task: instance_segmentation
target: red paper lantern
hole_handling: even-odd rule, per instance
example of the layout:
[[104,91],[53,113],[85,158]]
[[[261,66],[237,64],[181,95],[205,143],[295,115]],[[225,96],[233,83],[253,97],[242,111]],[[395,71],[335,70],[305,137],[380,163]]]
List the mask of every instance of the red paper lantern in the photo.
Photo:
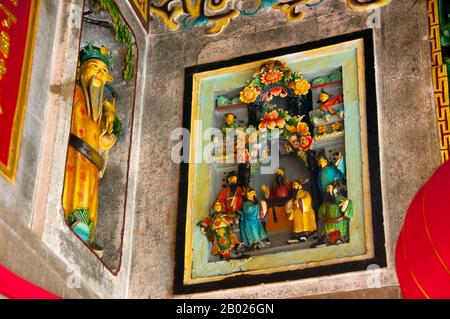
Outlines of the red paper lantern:
[[19,277],[1,265],[0,266],[0,294],[10,299],[61,299],[61,298],[49,292],[44,290],[33,284]]
[[398,239],[396,250],[396,268],[400,285],[404,298],[450,298],[450,161],[440,167],[423,187],[419,190],[408,209],[404,225]]

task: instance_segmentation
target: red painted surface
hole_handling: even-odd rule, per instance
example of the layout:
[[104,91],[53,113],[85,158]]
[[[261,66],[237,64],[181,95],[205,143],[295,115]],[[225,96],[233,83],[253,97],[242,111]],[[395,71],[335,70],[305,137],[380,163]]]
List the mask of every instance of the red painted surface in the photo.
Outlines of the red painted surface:
[[[2,0],[0,3],[7,10],[0,8],[0,33],[5,32],[10,37],[10,49],[8,57],[0,52],[0,58],[5,62],[7,70],[0,81],[0,105],[3,112],[0,116],[0,162],[8,166],[8,161],[11,144],[11,139],[17,107],[21,77],[25,57],[25,53],[29,24],[32,1],[26,0],[18,0],[16,7],[11,0]],[[16,20],[8,27],[1,23],[9,17],[11,13]]]
[[413,200],[408,209],[404,225],[397,243],[396,254],[396,267],[398,277],[404,298],[450,298],[450,238],[448,234],[450,227],[450,207],[449,203],[450,183],[450,161],[440,167],[423,187],[419,191]]
[[40,288],[33,284],[19,277],[4,267],[0,265],[0,294],[10,299],[61,299],[61,298]]
[[340,83],[342,83],[342,80],[340,80],[338,81],[326,83],[319,85],[315,85],[310,88],[314,89],[322,88],[333,85]]

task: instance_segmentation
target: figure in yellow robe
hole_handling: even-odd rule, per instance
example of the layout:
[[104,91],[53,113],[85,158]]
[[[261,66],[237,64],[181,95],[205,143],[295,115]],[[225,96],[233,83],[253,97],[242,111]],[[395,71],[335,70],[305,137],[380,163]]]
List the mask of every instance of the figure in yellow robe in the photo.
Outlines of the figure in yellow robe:
[[290,244],[307,241],[308,237],[317,231],[317,227],[314,209],[312,207],[312,198],[309,192],[303,190],[301,181],[295,181],[293,184],[293,199],[286,203],[286,213],[288,214],[288,218],[292,223],[292,227],[293,237],[287,241]]
[[[67,157],[63,198],[63,206],[66,219],[69,225],[78,236],[88,245],[93,246],[97,224],[98,204],[98,190],[99,180],[105,169],[109,150],[115,143],[117,138],[113,133],[113,129],[115,117],[115,109],[114,105],[103,99],[103,91],[106,83],[112,81],[109,71],[110,65],[110,59],[105,48],[98,49],[90,44],[80,52],[80,67],[78,81],[75,91],[72,115],[71,132]],[[101,249],[97,249],[100,254]]]

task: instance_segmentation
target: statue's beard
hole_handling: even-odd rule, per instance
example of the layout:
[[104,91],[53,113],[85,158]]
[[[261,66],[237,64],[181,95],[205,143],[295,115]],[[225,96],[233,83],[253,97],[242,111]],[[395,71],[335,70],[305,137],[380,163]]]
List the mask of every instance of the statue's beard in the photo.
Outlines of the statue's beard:
[[338,201],[336,199],[334,195],[334,193],[331,193],[327,191],[325,195],[324,201],[325,203],[338,205]]
[[280,186],[285,184],[285,179],[283,175],[276,175],[275,178],[275,182],[277,186]]
[[231,184],[230,183],[230,187],[231,195],[234,195],[236,193],[237,189],[237,184],[233,184],[235,183]]
[[102,81],[96,80],[95,76],[92,76],[87,84],[81,76],[81,86],[83,90],[88,109],[88,113],[92,117],[94,121],[98,121],[102,115],[102,106],[104,90],[105,85]]

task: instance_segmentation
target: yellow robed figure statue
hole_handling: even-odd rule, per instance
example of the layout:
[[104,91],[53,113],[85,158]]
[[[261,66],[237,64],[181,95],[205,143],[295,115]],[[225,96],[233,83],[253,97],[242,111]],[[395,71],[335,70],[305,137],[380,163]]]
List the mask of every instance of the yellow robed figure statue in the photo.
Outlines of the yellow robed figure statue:
[[301,180],[293,182],[293,199],[288,201],[285,207],[288,218],[292,223],[292,227],[293,237],[286,242],[289,244],[307,241],[312,234],[317,231],[317,227],[314,209],[312,206],[312,198],[309,192],[303,190],[303,184]]
[[89,44],[80,51],[80,66],[78,74],[78,79],[75,91],[69,145],[66,166],[63,199],[63,207],[67,223],[80,238],[101,256],[102,250],[98,245],[94,244],[98,210],[98,195],[99,179],[103,176],[108,158],[108,151],[113,147],[117,140],[116,127],[121,127],[121,123],[115,115],[115,104],[104,100],[103,95],[105,86],[113,80],[110,74],[111,64],[111,57],[105,47],[99,48]]

